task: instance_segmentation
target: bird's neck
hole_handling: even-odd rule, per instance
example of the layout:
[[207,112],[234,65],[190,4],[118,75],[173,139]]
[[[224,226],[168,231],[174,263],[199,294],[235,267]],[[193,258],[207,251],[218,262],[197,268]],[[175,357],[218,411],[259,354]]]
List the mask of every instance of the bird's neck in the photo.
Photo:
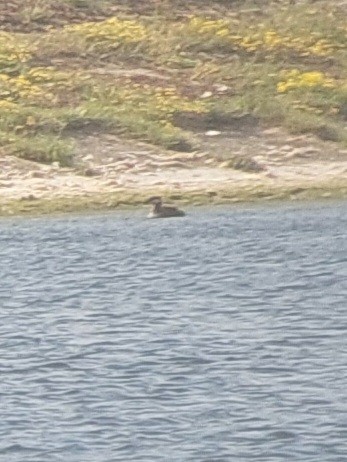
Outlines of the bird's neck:
[[156,213],[160,212],[161,210],[161,208],[162,204],[160,203],[155,203],[153,207],[153,212]]

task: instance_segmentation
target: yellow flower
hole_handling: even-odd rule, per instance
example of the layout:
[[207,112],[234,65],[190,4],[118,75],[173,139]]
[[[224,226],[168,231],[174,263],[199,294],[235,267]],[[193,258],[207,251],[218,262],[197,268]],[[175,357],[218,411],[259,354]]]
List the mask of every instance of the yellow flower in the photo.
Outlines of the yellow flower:
[[68,33],[74,33],[85,37],[90,42],[101,45],[106,43],[110,46],[117,46],[121,44],[138,43],[143,42],[148,36],[147,28],[137,21],[133,20],[122,20],[114,17],[101,22],[90,22],[74,25],[65,26],[64,30]]
[[0,99],[0,109],[3,110],[17,110],[18,108],[17,104],[8,100]]
[[306,88],[333,88],[337,87],[337,82],[333,79],[328,77],[323,73],[319,71],[301,72],[297,70],[293,70],[285,74],[285,80],[280,81],[277,85],[277,93],[284,93],[288,91],[293,89]]

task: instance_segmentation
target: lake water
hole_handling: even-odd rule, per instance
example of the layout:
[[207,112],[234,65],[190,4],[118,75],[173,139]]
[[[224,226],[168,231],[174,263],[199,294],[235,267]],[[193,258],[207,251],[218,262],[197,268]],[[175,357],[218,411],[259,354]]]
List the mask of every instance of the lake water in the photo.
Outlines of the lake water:
[[83,216],[0,220],[1,298],[0,321],[0,460],[4,462],[63,462],[167,461],[346,462],[347,455],[347,202],[327,202],[314,204],[203,208],[190,209],[186,218],[162,220],[145,220],[145,211]]

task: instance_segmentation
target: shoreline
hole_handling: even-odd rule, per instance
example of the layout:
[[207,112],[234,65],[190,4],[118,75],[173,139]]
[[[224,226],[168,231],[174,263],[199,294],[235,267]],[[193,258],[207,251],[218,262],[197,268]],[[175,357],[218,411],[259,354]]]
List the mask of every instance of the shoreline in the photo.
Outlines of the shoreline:
[[[306,136],[292,137],[282,131],[261,129],[257,136],[241,139],[233,133],[225,132],[212,142],[208,141],[206,149],[189,153],[175,153],[164,151],[146,144],[122,139],[116,136],[86,136],[78,146],[75,167],[61,168],[58,163],[47,165],[21,159],[8,155],[0,156],[0,216],[35,216],[51,214],[88,212],[139,207],[145,210],[144,201],[151,196],[162,195],[163,201],[180,205],[211,205],[279,201],[319,200],[329,198],[338,199],[347,197],[347,150],[331,142],[321,142]],[[234,164],[224,160],[216,151],[220,147],[255,163],[256,171],[234,168]]]
[[96,212],[141,208],[146,212],[145,199],[152,195],[161,195],[165,202],[177,204],[179,206],[189,205],[198,206],[208,205],[212,206],[228,204],[280,202],[295,202],[346,199],[347,195],[347,178],[341,178],[334,181],[298,182],[292,183],[264,181],[256,184],[250,182],[244,185],[229,186],[221,185],[212,189],[209,184],[205,189],[201,186],[176,189],[159,187],[126,189],[110,192],[103,192],[74,195],[55,196],[39,198],[30,197],[24,198],[13,198],[5,199],[0,197],[0,217],[40,216],[51,215],[81,213],[86,214]]

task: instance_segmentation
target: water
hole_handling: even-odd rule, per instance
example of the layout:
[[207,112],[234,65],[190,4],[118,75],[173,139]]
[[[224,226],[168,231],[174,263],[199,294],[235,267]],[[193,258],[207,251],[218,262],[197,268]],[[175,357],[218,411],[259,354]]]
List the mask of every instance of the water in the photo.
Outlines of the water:
[[165,220],[144,220],[142,213],[119,213],[86,217],[0,220],[1,296],[0,325],[0,460],[6,462],[55,462],[174,461],[345,462],[347,457],[347,254],[346,250],[347,202],[310,205],[195,209],[185,218]]

